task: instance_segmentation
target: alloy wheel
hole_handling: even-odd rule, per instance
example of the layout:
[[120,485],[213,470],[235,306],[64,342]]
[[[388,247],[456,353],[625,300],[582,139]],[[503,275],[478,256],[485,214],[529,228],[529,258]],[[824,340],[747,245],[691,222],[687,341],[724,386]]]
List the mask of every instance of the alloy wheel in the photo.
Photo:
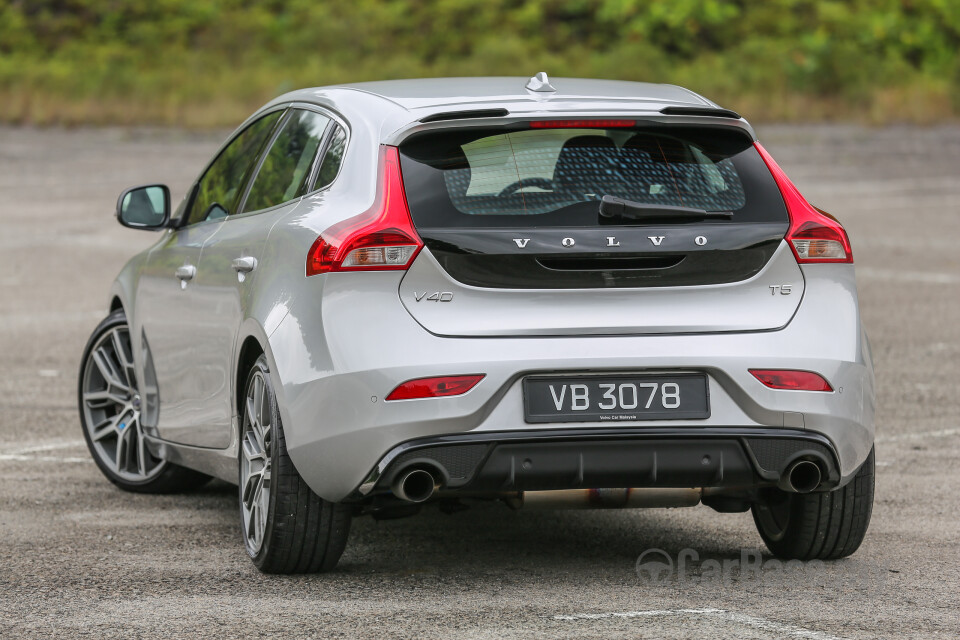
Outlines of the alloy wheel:
[[141,399],[134,368],[128,325],[117,325],[100,335],[90,352],[84,367],[81,399],[84,422],[94,453],[105,466],[122,479],[129,482],[144,482],[157,476],[166,465],[165,461],[155,457],[148,449],[141,425]]
[[245,399],[241,447],[240,492],[245,541],[251,555],[256,555],[263,545],[270,503],[272,429],[266,384],[262,371],[255,370],[249,380]]

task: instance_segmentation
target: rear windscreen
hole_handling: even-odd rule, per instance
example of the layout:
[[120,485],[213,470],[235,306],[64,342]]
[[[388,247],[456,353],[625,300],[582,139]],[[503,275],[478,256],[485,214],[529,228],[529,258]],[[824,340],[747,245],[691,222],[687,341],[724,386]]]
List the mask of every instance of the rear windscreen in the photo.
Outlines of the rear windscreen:
[[680,207],[732,213],[728,220],[739,222],[779,222],[788,218],[776,184],[746,133],[731,127],[654,126],[649,128],[467,129],[426,132],[410,138],[399,147],[407,199],[417,227],[594,226],[601,224],[637,224],[630,218],[608,218],[598,215],[601,197],[608,195],[644,205]]

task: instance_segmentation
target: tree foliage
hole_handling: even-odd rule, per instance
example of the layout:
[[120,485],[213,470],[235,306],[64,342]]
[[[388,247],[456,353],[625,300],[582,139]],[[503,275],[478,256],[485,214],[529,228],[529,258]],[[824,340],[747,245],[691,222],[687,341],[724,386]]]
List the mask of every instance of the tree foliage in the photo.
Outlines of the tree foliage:
[[681,83],[735,108],[749,107],[762,116],[795,118],[874,113],[883,118],[951,117],[960,110],[960,0],[535,0],[288,0],[0,0],[0,118],[19,120],[117,120],[192,121],[199,125],[233,122],[258,103],[292,87],[386,78],[456,75],[530,75],[542,69],[554,74]]

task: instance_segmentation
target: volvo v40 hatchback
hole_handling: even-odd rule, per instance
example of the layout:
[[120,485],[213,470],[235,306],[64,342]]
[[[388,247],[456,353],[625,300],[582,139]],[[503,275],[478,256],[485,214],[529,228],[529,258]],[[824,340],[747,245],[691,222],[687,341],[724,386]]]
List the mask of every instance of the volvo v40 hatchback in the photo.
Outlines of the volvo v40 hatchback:
[[282,96],[259,110],[229,138],[171,213],[169,190],[161,184],[129,189],[118,200],[118,218],[127,227],[160,230],[157,243],[128,262],[112,286],[108,314],[86,346],[79,382],[80,413],[89,450],[106,477],[125,490],[149,492],[188,490],[215,476],[236,484],[245,550],[263,572],[303,572],[331,569],[345,548],[351,517],[412,515],[427,501],[501,500],[510,508],[708,506],[721,513],[752,511],[760,535],[773,554],[785,558],[838,558],[856,551],[868,527],[873,499],[874,383],[869,345],[861,325],[849,237],[837,219],[807,203],[740,116],[677,86],[545,77],[473,78],[381,82],[302,90]]

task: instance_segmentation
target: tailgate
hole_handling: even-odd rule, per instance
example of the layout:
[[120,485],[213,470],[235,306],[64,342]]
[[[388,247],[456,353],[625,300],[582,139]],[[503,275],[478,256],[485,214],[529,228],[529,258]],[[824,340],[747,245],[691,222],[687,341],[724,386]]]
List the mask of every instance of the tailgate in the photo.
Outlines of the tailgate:
[[428,332],[444,336],[535,336],[690,333],[769,330],[784,327],[795,313],[803,292],[803,276],[790,249],[782,242],[760,273],[747,281],[706,286],[592,289],[495,289],[465,285],[451,278],[428,251],[422,252],[401,282],[400,297],[407,310]]
[[627,120],[581,120],[571,123],[549,121],[420,132],[399,145],[404,186],[412,220],[425,245],[400,284],[400,298],[411,315],[431,333],[447,336],[483,336],[690,333],[769,330],[784,327],[796,311],[803,292],[802,272],[783,239],[790,222],[779,189],[747,133],[737,127],[680,125]]

